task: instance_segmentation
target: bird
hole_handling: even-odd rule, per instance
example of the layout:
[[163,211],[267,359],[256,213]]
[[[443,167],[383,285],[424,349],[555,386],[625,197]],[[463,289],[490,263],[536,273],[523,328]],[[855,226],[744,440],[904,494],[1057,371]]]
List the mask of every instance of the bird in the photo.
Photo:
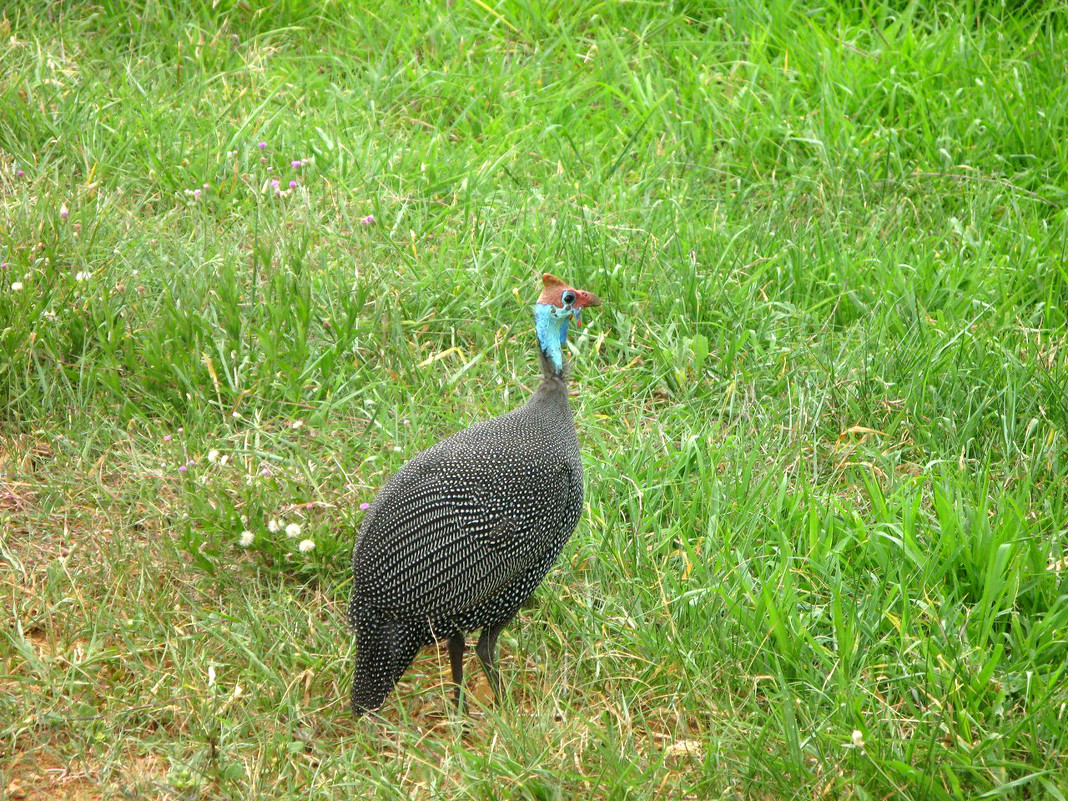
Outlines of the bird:
[[542,274],[542,291],[534,306],[534,325],[542,374],[540,384],[525,404],[508,413],[459,431],[410,459],[387,481],[368,508],[352,552],[353,582],[347,617],[355,635],[356,654],[349,706],[356,717],[380,708],[422,647],[447,641],[456,708],[462,711],[465,634],[480,631],[475,650],[495,697],[501,698],[502,682],[495,655],[498,636],[546,576],[578,523],[583,505],[583,472],[575,425],[568,399],[568,367],[563,353],[570,323],[581,326],[581,310],[602,305],[596,294],[573,287],[549,273]]

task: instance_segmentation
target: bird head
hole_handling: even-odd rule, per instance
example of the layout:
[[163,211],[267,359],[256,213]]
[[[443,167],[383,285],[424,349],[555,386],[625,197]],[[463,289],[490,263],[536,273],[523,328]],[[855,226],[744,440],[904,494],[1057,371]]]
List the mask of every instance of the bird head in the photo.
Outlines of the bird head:
[[554,373],[563,374],[563,360],[562,347],[566,341],[568,325],[571,320],[575,321],[576,326],[581,326],[580,315],[583,308],[602,305],[600,300],[594,293],[574,288],[548,272],[542,275],[543,290],[534,309],[537,334],[542,351]]
[[548,306],[550,315],[558,319],[565,320],[573,319],[577,326],[581,326],[580,313],[583,308],[601,306],[601,301],[597,296],[590,292],[574,288],[550,273],[542,274],[543,290],[538,300],[538,306]]

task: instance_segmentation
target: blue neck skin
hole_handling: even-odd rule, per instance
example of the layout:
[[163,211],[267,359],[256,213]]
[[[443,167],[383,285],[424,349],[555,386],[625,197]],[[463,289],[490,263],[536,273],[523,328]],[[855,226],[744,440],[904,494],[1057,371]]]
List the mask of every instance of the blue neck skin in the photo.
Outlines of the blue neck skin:
[[563,375],[563,358],[562,347],[566,342],[569,321],[573,314],[571,309],[561,309],[551,304],[535,304],[534,312],[536,332],[541,350],[552,367],[554,374],[558,376]]

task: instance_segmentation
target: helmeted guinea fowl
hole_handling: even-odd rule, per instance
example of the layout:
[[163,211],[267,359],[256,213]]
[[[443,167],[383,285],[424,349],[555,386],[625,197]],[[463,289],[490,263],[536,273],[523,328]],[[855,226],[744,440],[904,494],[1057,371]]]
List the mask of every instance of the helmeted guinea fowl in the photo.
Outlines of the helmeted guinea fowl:
[[379,707],[423,646],[447,639],[458,707],[461,699],[465,633],[481,629],[475,651],[496,694],[500,693],[500,677],[494,660],[498,635],[544,578],[579,521],[583,499],[582,467],[573,418],[569,407],[563,350],[570,319],[578,325],[581,308],[601,305],[597,295],[573,288],[546,272],[534,313],[543,377],[532,397],[516,411],[460,431],[411,459],[383,487],[368,510],[353,551],[353,590],[348,614],[358,648],[350,703],[356,716]]

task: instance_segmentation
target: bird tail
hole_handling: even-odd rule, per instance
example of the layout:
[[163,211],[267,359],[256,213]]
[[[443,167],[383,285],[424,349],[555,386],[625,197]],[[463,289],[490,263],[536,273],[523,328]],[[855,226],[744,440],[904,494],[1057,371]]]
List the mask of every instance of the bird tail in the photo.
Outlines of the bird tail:
[[356,620],[356,641],[357,653],[351,695],[351,705],[354,716],[358,717],[371,710],[378,709],[411,663],[423,644],[414,628],[404,623],[378,619],[370,620]]

